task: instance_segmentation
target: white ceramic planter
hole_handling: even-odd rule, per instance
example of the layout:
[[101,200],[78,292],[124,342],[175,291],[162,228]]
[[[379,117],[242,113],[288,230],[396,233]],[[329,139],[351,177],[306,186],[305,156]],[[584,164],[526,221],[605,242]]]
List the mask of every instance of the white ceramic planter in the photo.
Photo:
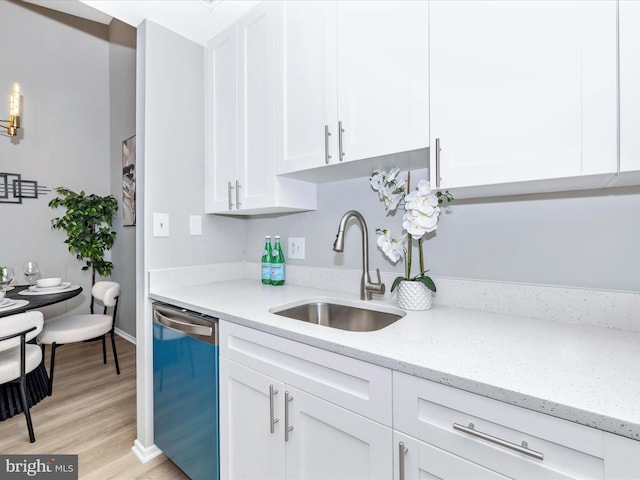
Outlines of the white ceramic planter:
[[431,308],[432,304],[432,292],[425,285],[420,282],[412,281],[403,281],[398,285],[397,296],[397,303],[398,307],[407,310],[427,310]]

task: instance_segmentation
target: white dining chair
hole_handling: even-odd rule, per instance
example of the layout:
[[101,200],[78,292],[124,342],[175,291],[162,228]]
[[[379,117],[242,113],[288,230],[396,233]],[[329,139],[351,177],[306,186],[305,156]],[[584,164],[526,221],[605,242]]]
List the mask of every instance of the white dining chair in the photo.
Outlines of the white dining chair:
[[18,383],[22,408],[26,418],[30,442],[35,442],[35,438],[26,391],[26,374],[34,370],[42,362],[42,351],[36,344],[27,343],[38,335],[43,327],[43,314],[37,310],[27,312],[3,317],[0,322],[0,384],[13,382]]
[[[106,335],[110,334],[117,375],[120,374],[114,335],[116,323],[118,302],[120,291],[120,286],[117,282],[107,281],[101,281],[95,283],[92,289],[92,295],[96,301],[100,302],[104,307],[103,314],[93,313],[67,316],[46,321],[42,330],[37,339],[41,345],[43,356],[45,351],[45,345],[50,344],[52,348],[50,361],[49,376],[49,395],[52,395],[56,348],[66,344],[87,341],[102,340],[103,354],[103,364],[107,363],[106,344]],[[111,315],[107,312],[112,308]]]

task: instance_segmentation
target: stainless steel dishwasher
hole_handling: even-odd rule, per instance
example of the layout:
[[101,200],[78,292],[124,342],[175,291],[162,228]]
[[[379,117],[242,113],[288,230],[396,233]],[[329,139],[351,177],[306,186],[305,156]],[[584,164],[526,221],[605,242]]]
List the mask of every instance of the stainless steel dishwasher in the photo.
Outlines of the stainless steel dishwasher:
[[154,443],[182,470],[193,480],[219,480],[218,345],[218,319],[162,303],[153,303],[153,360],[154,402]]

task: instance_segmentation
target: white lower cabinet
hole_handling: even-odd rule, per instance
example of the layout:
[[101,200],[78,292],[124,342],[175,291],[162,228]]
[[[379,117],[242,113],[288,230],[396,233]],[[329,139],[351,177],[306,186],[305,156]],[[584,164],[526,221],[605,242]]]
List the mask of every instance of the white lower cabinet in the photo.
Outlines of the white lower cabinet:
[[320,479],[343,480],[386,479],[405,480],[434,478],[443,479],[538,479],[623,480],[640,479],[640,442],[624,437],[396,371],[222,320],[220,326],[220,464],[221,479]]
[[393,468],[391,427],[362,415],[367,412],[378,418],[391,420],[376,405],[381,399],[390,415],[391,372],[386,369],[243,327],[221,322],[220,337],[220,409],[221,479],[388,479],[392,477]]

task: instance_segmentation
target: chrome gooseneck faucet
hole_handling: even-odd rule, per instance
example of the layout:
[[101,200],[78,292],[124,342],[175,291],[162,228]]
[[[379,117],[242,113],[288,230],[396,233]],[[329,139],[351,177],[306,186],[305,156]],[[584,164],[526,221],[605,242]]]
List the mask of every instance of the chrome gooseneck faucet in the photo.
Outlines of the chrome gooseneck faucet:
[[344,248],[344,230],[349,219],[353,217],[357,220],[361,228],[362,234],[362,260],[363,270],[360,285],[360,300],[372,300],[372,293],[380,294],[384,294],[385,290],[385,286],[381,281],[380,272],[377,268],[377,282],[372,284],[369,272],[368,239],[368,232],[366,223],[364,218],[357,210],[350,210],[344,214],[340,221],[338,232],[332,249],[337,252],[343,252]]

